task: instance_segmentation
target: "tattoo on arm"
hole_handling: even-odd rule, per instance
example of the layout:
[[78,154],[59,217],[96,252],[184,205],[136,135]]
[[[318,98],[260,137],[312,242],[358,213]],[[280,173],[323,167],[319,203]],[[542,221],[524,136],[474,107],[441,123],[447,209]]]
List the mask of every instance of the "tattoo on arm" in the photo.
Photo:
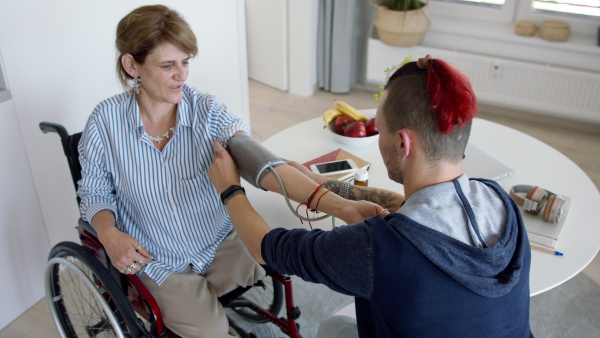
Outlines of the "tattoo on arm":
[[[351,200],[366,200],[377,204],[393,212],[398,210],[404,201],[404,196],[400,194],[387,190],[369,187],[350,185],[348,199]],[[344,183],[340,181],[331,180],[324,183],[324,187],[339,195],[341,187]]]

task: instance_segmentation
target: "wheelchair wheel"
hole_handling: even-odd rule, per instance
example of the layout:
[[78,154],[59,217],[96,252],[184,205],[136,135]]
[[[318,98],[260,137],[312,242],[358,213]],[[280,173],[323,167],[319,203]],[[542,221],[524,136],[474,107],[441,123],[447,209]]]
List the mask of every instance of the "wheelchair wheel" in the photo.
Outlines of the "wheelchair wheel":
[[46,294],[55,323],[62,337],[139,337],[139,329],[135,322],[137,318],[121,289],[105,267],[93,255],[80,245],[70,242],[63,242],[56,245],[51,251],[46,269]]
[[[239,298],[249,300],[276,316],[280,312],[283,301],[283,285],[279,282],[268,275],[262,280],[246,292]],[[231,307],[234,311],[247,320],[254,322],[261,323],[267,322],[267,319],[259,315],[251,309],[246,307]]]

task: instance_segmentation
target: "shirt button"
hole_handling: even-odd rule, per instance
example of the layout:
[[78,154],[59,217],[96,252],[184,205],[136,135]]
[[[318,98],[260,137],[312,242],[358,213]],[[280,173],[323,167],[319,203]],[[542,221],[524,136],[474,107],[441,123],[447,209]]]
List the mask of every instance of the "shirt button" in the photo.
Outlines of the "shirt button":
[[167,165],[167,163],[163,163],[163,167],[166,167]]

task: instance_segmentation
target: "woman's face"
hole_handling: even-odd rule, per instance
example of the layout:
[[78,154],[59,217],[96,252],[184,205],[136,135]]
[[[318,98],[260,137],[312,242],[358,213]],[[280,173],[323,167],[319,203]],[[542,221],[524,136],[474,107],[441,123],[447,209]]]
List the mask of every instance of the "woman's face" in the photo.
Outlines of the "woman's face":
[[144,64],[136,64],[136,69],[141,82],[141,92],[138,94],[140,99],[154,101],[154,103],[163,103],[178,104],[182,99],[182,89],[189,73],[189,63],[190,55],[186,53],[171,43],[163,43],[155,48],[147,57]]

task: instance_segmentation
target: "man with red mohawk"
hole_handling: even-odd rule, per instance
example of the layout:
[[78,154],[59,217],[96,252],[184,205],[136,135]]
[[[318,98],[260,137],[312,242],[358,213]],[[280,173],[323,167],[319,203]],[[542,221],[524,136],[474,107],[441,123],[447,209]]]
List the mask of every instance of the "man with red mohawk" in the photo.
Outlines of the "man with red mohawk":
[[[299,165],[294,165],[329,190],[353,200],[368,200],[387,208],[375,215],[358,222],[350,222],[352,200],[345,204],[330,198],[323,198],[317,208],[347,221],[349,225],[335,228],[331,231],[277,228],[272,230],[254,210],[243,193],[227,200],[227,209],[236,230],[255,259],[270,266],[283,274],[297,275],[307,281],[324,284],[336,291],[355,297],[356,323],[335,315],[319,327],[319,337],[532,337],[529,322],[529,285],[530,253],[526,231],[517,205],[495,181],[467,177],[462,171],[462,159],[476,111],[476,99],[468,79],[445,61],[428,57],[403,65],[389,78],[377,110],[375,122],[380,133],[379,148],[390,179],[404,185],[405,197],[382,190],[375,192],[366,188],[346,185],[306,171]],[[215,144],[215,161],[209,170],[209,176],[220,193],[240,181],[235,164],[220,144]],[[289,165],[276,168],[288,189],[308,194],[314,190],[291,178]],[[268,190],[280,191],[272,173],[268,173],[261,184]],[[325,188],[313,191],[312,201],[317,201],[328,192]]]

